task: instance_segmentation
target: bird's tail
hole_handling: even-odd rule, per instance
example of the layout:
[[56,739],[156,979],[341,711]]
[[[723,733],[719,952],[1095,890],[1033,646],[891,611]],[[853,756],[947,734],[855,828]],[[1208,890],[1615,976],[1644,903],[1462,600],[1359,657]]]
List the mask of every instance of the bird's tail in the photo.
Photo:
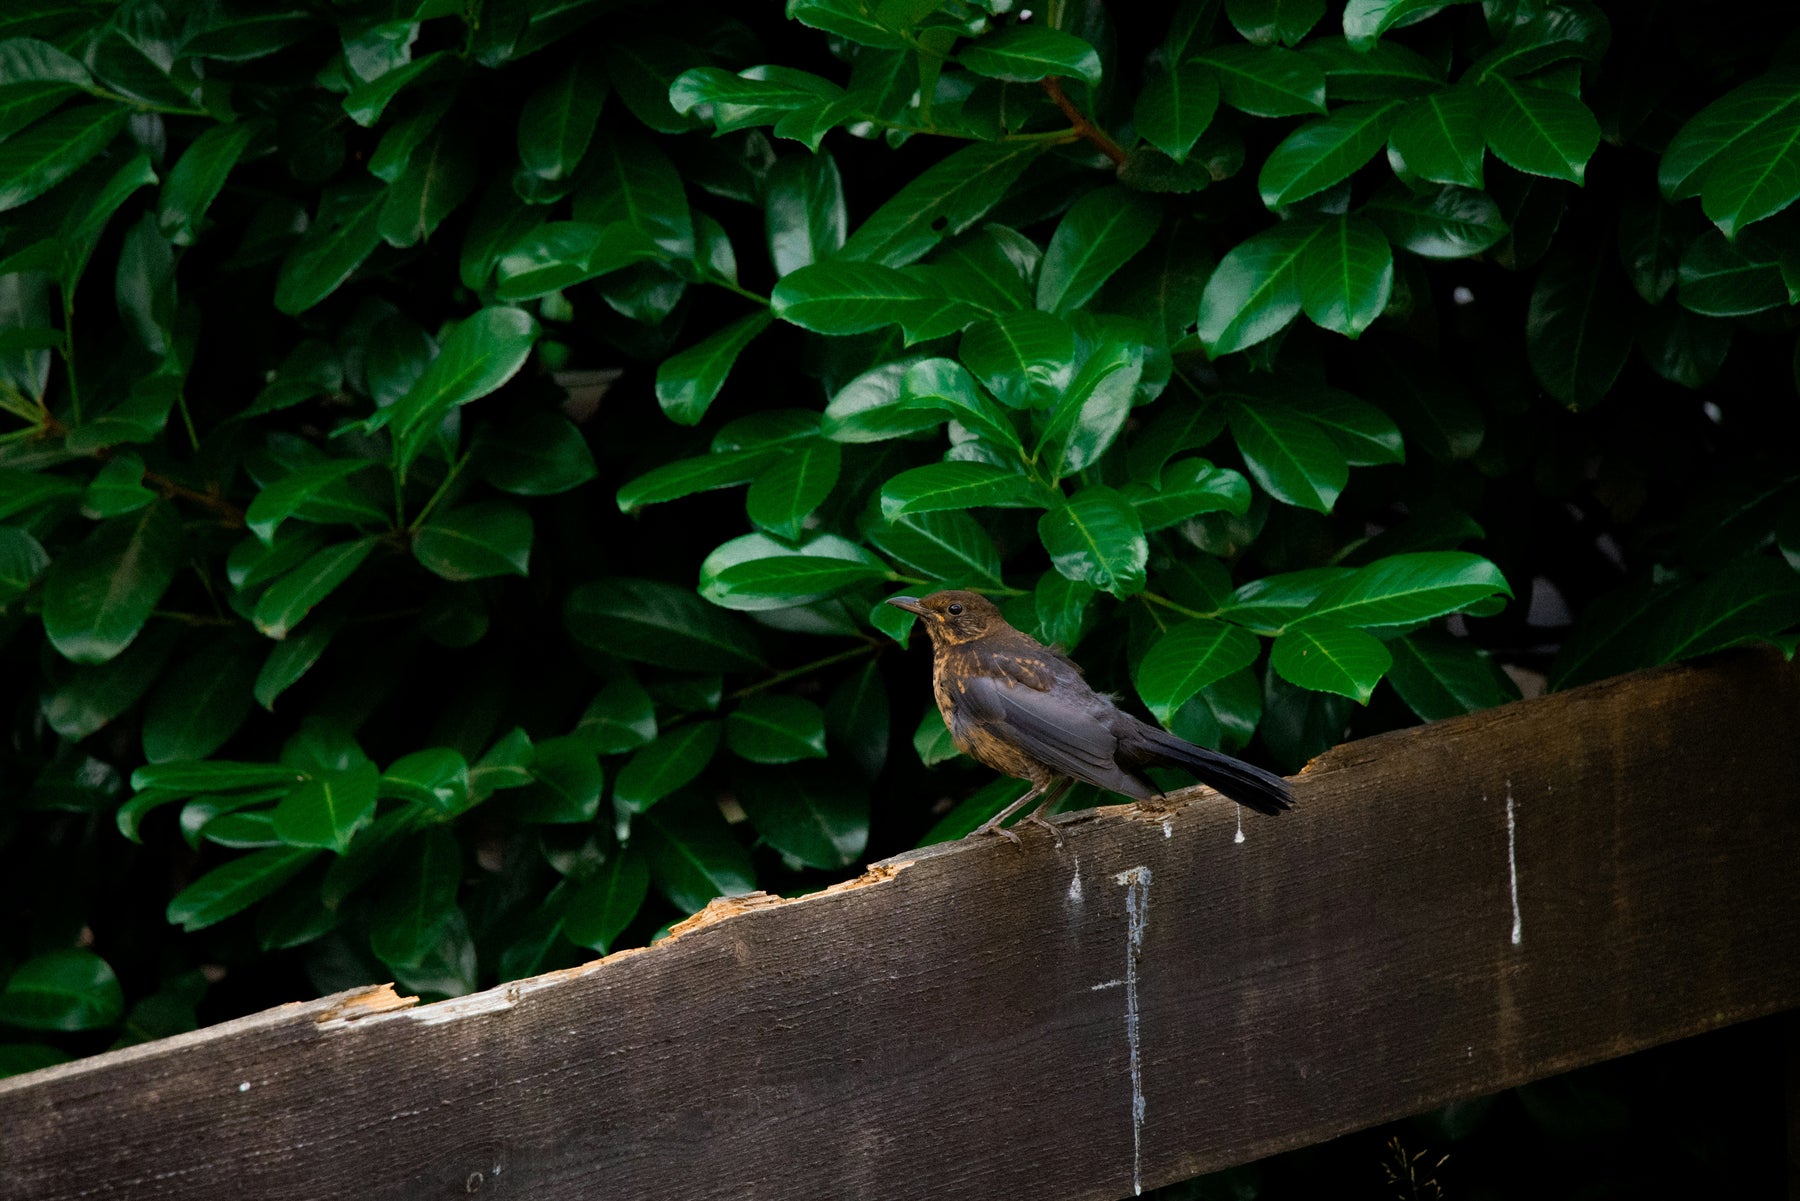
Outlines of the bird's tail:
[[1271,773],[1223,753],[1195,745],[1155,727],[1144,724],[1141,734],[1140,754],[1146,763],[1183,768],[1236,803],[1260,813],[1272,816],[1291,806],[1291,791],[1286,781]]

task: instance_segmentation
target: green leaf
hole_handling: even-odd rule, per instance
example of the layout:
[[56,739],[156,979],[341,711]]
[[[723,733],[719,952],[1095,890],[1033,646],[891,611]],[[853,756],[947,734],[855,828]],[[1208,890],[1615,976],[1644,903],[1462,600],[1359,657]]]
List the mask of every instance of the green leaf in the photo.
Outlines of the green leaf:
[[125,125],[129,111],[125,107],[111,104],[85,104],[59,112],[32,125],[0,142],[0,212],[14,209],[41,196],[98,155]]
[[826,756],[824,716],[817,704],[798,696],[763,693],[748,698],[729,715],[726,725],[727,745],[741,757],[754,763],[781,764]]
[[1405,462],[1404,444],[1399,430],[1386,414],[1371,404],[1338,389],[1319,387],[1282,390],[1294,406],[1329,435],[1343,453],[1350,466],[1368,466]]
[[621,847],[608,857],[596,874],[584,881],[570,897],[564,913],[563,932],[572,943],[605,953],[636,917],[648,893],[649,869],[641,852],[631,847]]
[[389,245],[404,248],[428,240],[441,224],[473,192],[478,181],[478,162],[474,150],[452,127],[440,127],[411,157],[404,171],[389,186],[378,221],[378,232]]
[[597,63],[578,55],[559,73],[536,89],[519,109],[518,137],[519,157],[525,170],[541,179],[554,181],[570,178],[586,153],[607,95],[607,82]]
[[1582,183],[1586,165],[1600,142],[1600,126],[1591,112],[1575,96],[1493,75],[1478,85],[1488,145],[1501,160],[1521,172]]
[[828,732],[840,751],[847,750],[864,775],[871,779],[878,778],[886,764],[890,734],[890,712],[885,680],[876,662],[872,661],[858,673],[844,680],[832,693],[825,707],[825,719]]
[[777,598],[796,604],[818,599],[859,583],[890,580],[891,574],[885,566],[871,559],[854,559],[828,555],[789,553],[754,558],[722,566],[709,562],[702,566],[702,592],[717,603],[739,608],[735,602]]
[[613,800],[616,810],[624,814],[641,815],[662,799],[694,780],[708,764],[717,750],[722,733],[721,722],[709,720],[693,722],[666,730],[653,742],[634,753],[619,772],[614,785]]
[[1044,147],[1042,143],[977,143],[956,151],[912,179],[877,209],[847,240],[838,257],[898,267],[916,260],[945,238],[962,233],[993,208]]
[[1644,317],[1639,325],[1637,343],[1651,367],[1664,378],[1688,388],[1697,390],[1711,383],[1722,367],[1732,342],[1733,326],[1727,321],[1698,315],[1674,308],[1659,308]]
[[255,121],[242,121],[210,128],[194,140],[169,172],[161,192],[159,218],[161,233],[177,246],[191,245],[198,236],[206,212],[219,193],[234,167],[262,129]]
[[904,391],[904,379],[916,360],[904,358],[879,364],[862,373],[843,386],[827,403],[817,430],[826,437],[841,443],[862,443],[883,441],[944,425],[946,418],[941,405],[929,402],[918,403]]
[[452,409],[492,393],[512,378],[525,363],[540,329],[525,311],[503,305],[483,308],[461,322],[442,340],[440,351],[412,388],[391,407],[383,411],[394,428],[396,473],[404,480],[406,469]]
[[286,575],[272,583],[257,601],[253,620],[258,630],[270,638],[283,639],[314,608],[350,577],[374,549],[376,539],[371,537],[334,545],[316,552]]
[[755,871],[748,854],[739,843],[714,804],[699,798],[684,798],[641,815],[633,824],[634,844],[641,847],[653,882],[674,906],[685,912],[696,912],[717,896],[741,895],[755,888]]
[[355,833],[373,820],[378,792],[379,773],[375,765],[365,759],[342,770],[314,776],[294,786],[273,810],[275,835],[290,847],[330,849],[343,855]]
[[1147,78],[1135,104],[1132,121],[1140,136],[1179,163],[1185,162],[1190,151],[1213,120],[1220,98],[1219,77],[1204,64],[1190,62],[1171,68],[1160,63],[1147,68]]
[[1432,15],[1451,4],[1466,3],[1471,0],[1347,0],[1343,16],[1343,29],[1348,40],[1359,49],[1369,49],[1384,32],[1412,24]]
[[1341,107],[1329,116],[1300,126],[1271,151],[1260,172],[1258,183],[1263,203],[1271,210],[1315,194],[1348,178],[1381,150],[1401,103],[1397,100]]
[[1700,194],[1703,211],[1729,239],[1746,226],[1786,209],[1800,193],[1800,72],[1784,68],[1741,85],[1707,106],[1680,128],[1665,150],[1659,168],[1660,190],[1672,201]]
[[1300,42],[1325,14],[1325,0],[1227,0],[1225,7],[1231,23],[1246,40],[1255,44],[1266,45],[1279,40],[1290,46]]
[[318,851],[305,849],[270,848],[239,857],[207,873],[180,891],[169,903],[166,913],[167,920],[190,933],[214,925],[272,894],[316,857]]
[[958,354],[964,364],[1002,403],[1016,409],[1048,407],[1067,390],[1075,375],[1076,345],[1074,328],[1067,320],[1049,313],[1029,311],[1006,314],[971,325],[961,340]]
[[1773,557],[1757,556],[1736,560],[1694,587],[1685,590],[1659,615],[1649,649],[1652,662],[1665,663],[1695,657],[1747,641],[1765,641],[1800,624],[1800,573]]
[[315,666],[341,628],[343,621],[341,616],[323,617],[303,624],[299,630],[273,647],[256,676],[253,691],[256,701],[266,709],[273,710],[275,700]]
[[1202,618],[1185,621],[1161,636],[1144,655],[1134,676],[1138,693],[1158,720],[1167,726],[1178,709],[1207,686],[1252,665],[1261,650],[1260,639],[1244,629],[1215,620]]
[[1559,247],[1545,261],[1532,292],[1526,322],[1526,350],[1535,376],[1551,394],[1575,410],[1587,407],[1606,395],[1621,371],[1631,350],[1632,332],[1625,318],[1625,298],[1611,271],[1610,257],[1604,246]]
[[657,728],[653,700],[633,676],[623,675],[605,686],[585,710],[575,732],[599,755],[616,754],[645,745],[656,737]]
[[1679,261],[1683,246],[1674,229],[1673,210],[1656,198],[1642,196],[1626,200],[1619,212],[1618,245],[1620,260],[1640,298],[1650,305],[1659,305],[1677,283]]
[[981,462],[951,461],[927,465],[899,473],[881,486],[880,499],[881,516],[891,521],[905,514],[993,505],[1008,507],[1043,507],[1051,498],[1029,478],[1013,470]]
[[940,251],[929,265],[940,290],[964,299],[987,312],[998,315],[1030,307],[1028,288],[1043,253],[1035,243],[1006,227],[991,222]]
[[1279,117],[1326,113],[1326,78],[1321,66],[1307,56],[1286,48],[1228,45],[1209,50],[1196,60],[1209,66],[1218,74],[1223,102],[1240,111],[1259,117]]
[[[169,627],[153,627],[123,652],[105,663],[89,666],[53,664],[48,668],[39,707],[46,723],[61,736],[74,740],[85,738],[106,726],[140,699],[160,675],[175,646],[176,632]],[[38,545],[13,527],[0,527],[0,536],[16,536]],[[14,538],[0,537],[0,547]]]
[[157,494],[143,485],[144,467],[142,459],[133,453],[123,453],[108,461],[89,483],[83,494],[82,509],[83,515],[97,520],[132,513],[155,501]]
[[1693,312],[1716,317],[1744,316],[1790,304],[1790,295],[1777,262],[1760,254],[1753,256],[1746,252],[1746,246],[1730,244],[1718,231],[1707,230],[1689,244],[1679,263],[1677,299],[1683,307]]
[[621,221],[651,239],[664,255],[677,261],[692,260],[696,249],[693,222],[680,174],[657,144],[640,135],[601,132],[590,153],[596,169],[574,196],[573,219],[604,227]]
[[960,754],[938,709],[934,705],[925,711],[913,737],[913,746],[922,764],[927,767],[956,758]]
[[1359,101],[1397,99],[1426,94],[1439,90],[1444,82],[1444,70],[1419,53],[1391,41],[1355,47],[1343,37],[1316,37],[1308,40],[1300,50],[1321,66],[1325,74],[1329,99],[1340,101]]
[[[1496,566],[1480,556],[1460,551],[1431,551],[1396,555],[1373,562],[1325,589],[1292,626],[1300,630],[1334,627],[1375,627],[1413,624],[1467,608],[1497,594],[1510,597],[1513,592]],[[1291,681],[1309,686],[1289,675]]]
[[370,500],[344,483],[350,475],[377,465],[367,459],[349,458],[322,460],[302,465],[261,489],[246,510],[245,521],[247,527],[264,545],[273,545],[277,530],[291,516],[326,522],[381,522],[388,516]]
[[412,546],[413,556],[426,568],[442,578],[457,581],[480,579],[510,574],[528,575],[533,529],[531,517],[522,508],[505,501],[481,501],[440,513],[414,531]]
[[1597,63],[1605,53],[1611,32],[1606,16],[1593,4],[1570,4],[1545,7],[1531,12],[1522,10],[1514,16],[1499,47],[1481,56],[1471,68],[1469,76],[1478,80],[1492,73],[1517,77],[1541,71],[1546,67],[1570,58],[1580,58]]
[[971,587],[979,590],[1002,589],[1000,556],[991,537],[974,518],[961,510],[950,510],[905,513],[886,521],[875,514],[863,527],[864,538],[882,554],[912,570],[947,587]]
[[[758,65],[735,74],[719,68],[703,67],[685,71],[668,85],[668,101],[675,112],[711,120],[719,134],[759,125],[776,125],[776,135],[796,136],[790,118],[810,124],[823,119],[825,128],[837,122],[826,118],[837,113],[845,91],[835,83],[813,74],[784,66]],[[822,128],[798,138],[815,151]]]
[[1104,486],[1090,485],[1039,518],[1038,534],[1057,571],[1071,580],[1085,583],[1122,598],[1143,590],[1149,548],[1137,513],[1120,493]]
[[1484,192],[1449,186],[1434,194],[1420,196],[1397,186],[1378,193],[1362,210],[1386,233],[1393,244],[1427,259],[1470,258],[1498,244],[1510,231],[1496,202]]
[[1315,324],[1354,339],[1360,336],[1387,307],[1392,289],[1393,273],[1392,254],[1387,241],[1377,226],[1361,216],[1341,216],[1327,219],[1321,233],[1312,240],[1298,266],[1302,308]]
[[496,248],[494,265],[497,271],[496,297],[504,301],[521,301],[539,298],[660,256],[659,250],[650,238],[626,222],[618,221],[604,226],[587,222],[557,221],[527,226],[513,241]]
[[247,718],[252,706],[252,686],[258,670],[255,662],[236,639],[225,638],[214,641],[197,654],[183,659],[174,671],[162,678],[146,706],[142,735],[144,756],[151,764],[204,759],[225,744]]
[[1455,86],[1411,100],[1391,128],[1391,147],[1411,175],[1429,181],[1478,189],[1483,187],[1483,160],[1487,144],[1481,99],[1473,88]]
[[387,190],[371,183],[359,183],[330,190],[321,199],[317,213],[301,238],[284,257],[276,282],[274,301],[279,311],[294,316],[311,308],[336,291],[381,243],[380,220]]
[[1376,685],[1392,664],[1392,657],[1387,648],[1370,634],[1357,629],[1326,628],[1286,631],[1276,638],[1272,646],[1271,664],[1282,677],[1303,688],[1342,695],[1366,705]]
[[580,430],[560,413],[540,410],[531,412],[497,432],[483,433],[474,444],[475,468],[482,477],[501,490],[522,496],[544,496],[565,493],[595,478],[597,470],[592,453]]
[[779,276],[833,256],[845,243],[847,220],[842,183],[836,163],[828,151],[813,155],[788,157],[779,160],[769,172],[765,204],[765,220],[771,259]]
[[1249,483],[1238,472],[1214,466],[1205,459],[1192,458],[1175,461],[1162,469],[1159,488],[1139,483],[1129,484],[1121,491],[1135,509],[1146,532],[1153,532],[1179,523],[1205,512],[1227,511],[1241,516],[1248,511],[1251,499]]
[[977,386],[974,379],[962,365],[951,359],[932,358],[908,365],[900,382],[900,394],[907,410],[934,409],[948,415],[1004,456],[1022,450],[1019,433],[1011,418],[989,395]]
[[536,744],[529,767],[530,783],[508,799],[507,811],[515,821],[543,824],[583,824],[592,822],[598,813],[605,782],[605,775],[596,752],[586,739],[577,734],[545,739]]
[[1279,501],[1328,514],[1348,480],[1348,459],[1332,438],[1299,411],[1278,403],[1231,399],[1227,409],[1231,430],[1253,479]]
[[1008,81],[1033,82],[1052,76],[1078,78],[1092,87],[1099,87],[1102,71],[1100,55],[1089,43],[1074,35],[1040,25],[1012,25],[961,47],[956,61],[978,75]]
[[359,126],[370,127],[378,121],[389,103],[405,87],[452,60],[446,51],[435,51],[397,66],[365,81],[358,82],[343,99],[343,109]]
[[1286,326],[1302,310],[1301,262],[1324,227],[1314,222],[1288,221],[1255,235],[1228,251],[1206,284],[1199,307],[1198,335],[1212,358],[1263,342]]
[[1065,395],[1056,403],[1044,428],[1034,455],[1040,472],[1055,481],[1093,464],[1114,443],[1130,413],[1136,389],[1144,372],[1144,347],[1139,343],[1109,341],[1095,350],[1085,362]]
[[806,866],[826,870],[839,870],[855,862],[866,850],[871,815],[867,791],[850,785],[840,776],[819,770],[744,771],[738,778],[738,799],[751,823],[766,844]]
[[690,589],[650,580],[613,577],[577,587],[570,592],[564,611],[565,624],[577,643],[624,658],[685,671],[743,670],[762,666],[764,659],[753,633],[741,620],[704,601]]
[[181,522],[168,503],[156,503],[128,516],[106,520],[81,542],[54,559],[45,574],[43,588],[43,622],[51,643],[63,657],[79,663],[103,663],[130,646],[168,587],[181,563],[183,538]]
[[1060,222],[1045,253],[1039,273],[1036,308],[1061,315],[1083,307],[1096,291],[1148,243],[1160,219],[1160,205],[1152,197],[1117,186],[1098,189],[1079,199]]
[[370,909],[370,948],[387,965],[416,968],[441,942],[462,877],[462,849],[454,836],[444,827],[428,829],[398,855],[398,864],[387,872],[375,904]]
[[773,452],[761,448],[753,450],[718,452],[668,463],[630,481],[620,489],[616,499],[621,512],[630,513],[649,505],[681,498],[698,492],[740,485],[753,481],[776,456]]
[[1386,643],[1395,661],[1387,677],[1404,702],[1425,722],[1499,706],[1519,698],[1519,689],[1486,652],[1466,642],[1443,635],[1420,633]]
[[[958,330],[980,315],[973,307],[944,296],[922,274],[866,262],[852,261],[841,256],[830,261],[797,268],[777,282],[771,297],[771,312],[776,317],[817,333],[839,336],[873,331],[899,322],[906,329],[909,343],[925,336],[938,336]],[[951,315],[950,323],[941,329],[936,324],[947,309]]]
[[790,539],[796,539],[801,535],[806,519],[826,500],[837,481],[842,461],[842,450],[838,443],[822,438],[816,438],[800,444],[780,457],[752,483],[746,498],[746,511],[752,523],[760,528]]
[[0,1025],[39,1030],[78,1031],[108,1027],[119,1021],[124,1012],[123,990],[110,964],[91,951],[79,948],[64,948],[31,956],[13,970],[0,994]]

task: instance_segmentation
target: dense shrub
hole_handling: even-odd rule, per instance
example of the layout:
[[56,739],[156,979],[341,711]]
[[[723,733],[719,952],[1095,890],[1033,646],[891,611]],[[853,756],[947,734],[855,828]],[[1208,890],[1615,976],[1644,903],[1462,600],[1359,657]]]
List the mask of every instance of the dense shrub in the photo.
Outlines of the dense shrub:
[[815,889],[874,857],[967,831],[1021,787],[954,759],[891,594],[970,585],[1180,733],[1291,769],[1342,738],[1761,638],[1791,646],[1800,608],[1793,362],[1800,279],[1800,79],[1782,6],[1690,19],[1679,6],[1323,0],[1014,8],[1003,0],[793,0],[779,11],[558,0],[295,5],[11,0],[0,17],[0,641],[9,739],[0,758],[0,891],[16,918],[0,942],[5,1069],[177,1030],[300,994],[388,978],[425,995],[457,994],[645,940],[720,892]]

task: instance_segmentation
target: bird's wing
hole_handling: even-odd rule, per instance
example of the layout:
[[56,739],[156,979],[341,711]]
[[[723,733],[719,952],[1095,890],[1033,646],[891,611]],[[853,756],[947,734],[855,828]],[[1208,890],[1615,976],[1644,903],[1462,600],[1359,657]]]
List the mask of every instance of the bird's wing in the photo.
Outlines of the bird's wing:
[[1058,773],[1117,790],[1128,777],[1114,760],[1118,741],[1101,713],[1095,711],[1105,703],[1085,687],[1040,690],[987,675],[966,680],[957,714]]

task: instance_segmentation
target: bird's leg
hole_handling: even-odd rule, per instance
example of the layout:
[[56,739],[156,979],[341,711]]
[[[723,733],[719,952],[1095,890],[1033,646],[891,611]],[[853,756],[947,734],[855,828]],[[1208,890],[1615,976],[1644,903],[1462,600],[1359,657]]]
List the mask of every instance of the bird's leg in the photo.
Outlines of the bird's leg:
[[1015,845],[1019,843],[1018,835],[1003,827],[1001,823],[1024,806],[1042,794],[1048,785],[1035,786],[978,827],[966,837],[973,839],[990,832],[999,834]]
[[1056,803],[1073,782],[1073,778],[1065,777],[1049,788],[1039,802],[1023,820],[1047,829],[1053,836],[1057,849],[1061,849],[1063,841],[1059,828],[1041,815]]

